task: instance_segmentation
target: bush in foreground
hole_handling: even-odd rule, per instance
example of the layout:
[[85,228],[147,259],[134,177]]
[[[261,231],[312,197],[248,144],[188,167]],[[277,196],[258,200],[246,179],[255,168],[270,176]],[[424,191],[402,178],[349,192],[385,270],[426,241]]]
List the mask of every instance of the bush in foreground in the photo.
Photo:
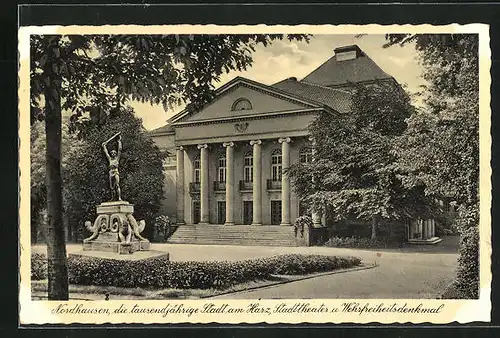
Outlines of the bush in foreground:
[[343,257],[312,255],[282,255],[265,258],[231,262],[226,261],[204,262],[173,262],[161,257],[134,262],[99,258],[70,256],[68,259],[69,279],[70,284],[109,286],[132,288],[144,288],[211,289],[221,289],[245,282],[271,279],[272,275],[300,275],[353,267],[361,265],[361,260],[356,257]]
[[31,279],[34,280],[39,280],[46,279],[47,277],[47,258],[44,254],[36,253],[32,253],[31,256]]
[[452,299],[475,299],[479,298],[479,231],[478,227],[472,227],[463,231],[461,238],[459,265],[456,278],[448,289],[443,295],[443,298]]
[[401,246],[401,242],[395,242],[385,238],[378,239],[374,239],[361,237],[353,237],[332,237],[323,245],[330,247],[358,248],[384,248],[397,246]]

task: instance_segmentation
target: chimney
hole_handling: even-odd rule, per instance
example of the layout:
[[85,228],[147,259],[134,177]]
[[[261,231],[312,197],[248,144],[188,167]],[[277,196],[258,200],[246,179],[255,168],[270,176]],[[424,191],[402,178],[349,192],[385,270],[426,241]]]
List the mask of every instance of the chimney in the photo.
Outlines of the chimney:
[[350,46],[346,46],[335,48],[334,50],[336,61],[341,61],[352,60],[358,58],[358,57],[363,55],[363,54],[360,48],[356,45],[348,45]]

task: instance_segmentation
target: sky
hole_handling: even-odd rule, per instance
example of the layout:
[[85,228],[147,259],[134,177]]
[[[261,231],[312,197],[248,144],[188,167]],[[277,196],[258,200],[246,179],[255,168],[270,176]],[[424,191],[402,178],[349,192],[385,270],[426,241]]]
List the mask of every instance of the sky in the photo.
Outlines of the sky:
[[[422,78],[422,69],[418,62],[414,46],[410,44],[403,47],[395,46],[388,48],[382,47],[386,41],[384,35],[366,35],[359,37],[352,35],[340,35],[316,35],[311,38],[309,43],[284,40],[273,42],[270,46],[264,47],[259,45],[253,55],[254,64],[243,72],[235,71],[222,75],[221,80],[215,87],[219,87],[237,76],[242,76],[269,85],[290,77],[295,77],[300,80],[318,67],[332,56],[335,48],[348,45],[357,44],[381,68],[387,73],[395,78],[399,83],[407,86],[407,90],[411,93],[415,93],[424,82]],[[149,130],[163,126],[169,118],[182,109],[181,107],[165,112],[162,106],[152,106],[147,103],[132,102],[131,105],[138,116],[142,118],[144,127]]]

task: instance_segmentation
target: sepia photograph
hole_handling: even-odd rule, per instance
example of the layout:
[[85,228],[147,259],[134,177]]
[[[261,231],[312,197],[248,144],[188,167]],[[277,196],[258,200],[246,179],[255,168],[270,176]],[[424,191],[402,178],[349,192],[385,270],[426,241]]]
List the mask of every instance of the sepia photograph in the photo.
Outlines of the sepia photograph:
[[489,55],[480,54],[484,29],[398,29],[338,29],[249,29],[176,29],[102,32],[75,28],[55,29],[34,28],[20,35],[21,92],[21,184],[25,191],[21,198],[21,298],[32,310],[47,307],[47,322],[97,320],[99,316],[138,315],[164,321],[178,314],[191,319],[204,315],[251,316],[287,322],[334,312],[361,317],[412,314],[418,320],[430,322],[445,311],[452,322],[454,301],[489,303],[490,263],[490,192],[489,77],[484,82],[479,73],[489,75]]

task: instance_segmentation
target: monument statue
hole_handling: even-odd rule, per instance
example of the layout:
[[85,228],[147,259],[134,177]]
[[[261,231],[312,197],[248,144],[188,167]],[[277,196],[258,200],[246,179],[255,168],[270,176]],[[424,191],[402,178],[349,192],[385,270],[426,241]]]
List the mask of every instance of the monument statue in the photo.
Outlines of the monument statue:
[[[149,241],[141,235],[145,228],[146,224],[144,220],[137,222],[133,215],[134,211],[134,205],[122,200],[121,195],[119,170],[118,170],[122,147],[121,136],[120,131],[101,144],[109,164],[109,183],[111,191],[111,200],[97,205],[97,217],[93,223],[87,220],[84,224],[86,229],[91,233],[90,237],[84,239],[83,251],[103,251],[112,252],[120,254],[130,254],[137,251],[149,251]],[[117,139],[117,150],[108,150],[108,144],[115,139]]]
[[[121,201],[120,179],[118,167],[121,154],[122,147],[121,136],[121,131],[113,136],[109,139],[102,143],[103,150],[108,160],[109,166],[109,183],[111,191],[111,201],[115,200],[115,194],[118,201]],[[109,152],[107,147],[108,143],[118,137],[117,145],[117,151],[113,150]]]

